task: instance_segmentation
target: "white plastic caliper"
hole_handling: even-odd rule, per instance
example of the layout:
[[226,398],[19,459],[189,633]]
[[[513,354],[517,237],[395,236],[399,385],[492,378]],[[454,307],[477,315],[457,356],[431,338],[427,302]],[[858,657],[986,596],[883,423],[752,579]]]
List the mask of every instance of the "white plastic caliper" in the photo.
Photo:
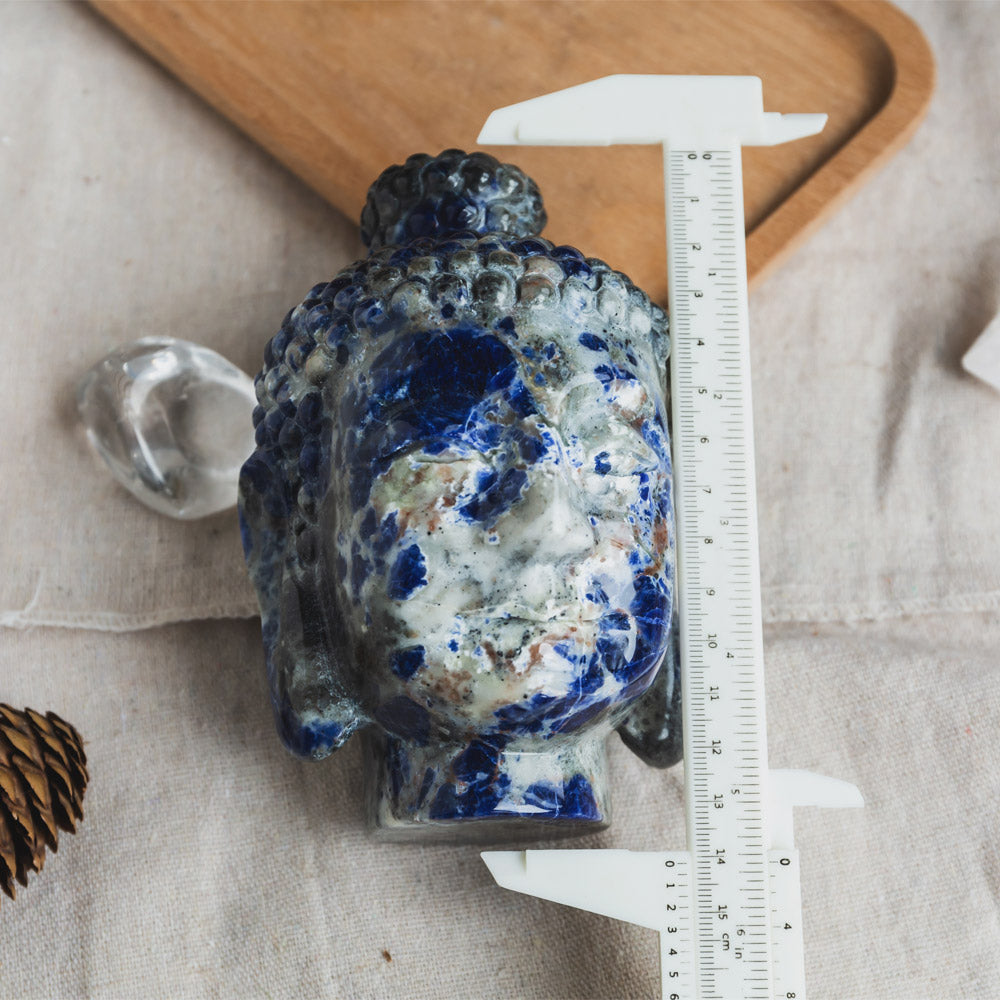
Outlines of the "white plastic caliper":
[[767,769],[763,655],[753,443],[741,145],[773,145],[820,132],[826,115],[765,113],[760,79],[753,77],[616,75],[494,111],[479,136],[479,144],[563,145],[662,144],[664,153],[671,360],[674,488],[677,519],[677,594],[680,633],[687,851],[659,852],[612,850],[484,851],[483,858],[500,886],[654,928],[660,932],[663,996],[669,999],[805,998],[799,859],[791,838],[793,805],[860,806],[864,800],[852,784],[806,772]]

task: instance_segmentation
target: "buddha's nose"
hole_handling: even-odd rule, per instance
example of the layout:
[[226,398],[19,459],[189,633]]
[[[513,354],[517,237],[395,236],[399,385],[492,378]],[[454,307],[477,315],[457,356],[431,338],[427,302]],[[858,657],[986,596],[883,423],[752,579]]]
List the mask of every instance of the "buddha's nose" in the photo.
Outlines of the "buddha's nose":
[[505,553],[506,571],[497,581],[504,593],[495,595],[496,601],[518,609],[515,614],[528,618],[546,619],[563,616],[576,607],[580,598],[577,565],[584,562],[593,551],[595,540],[587,515],[574,504],[571,486],[559,470],[550,468],[534,469],[530,487],[522,493],[522,501],[510,512],[513,516],[500,533],[500,544]]
[[532,563],[564,564],[565,560],[587,555],[594,549],[595,537],[578,486],[573,480],[568,466],[562,462],[557,464],[547,464],[532,470],[529,488],[517,516],[528,558]]

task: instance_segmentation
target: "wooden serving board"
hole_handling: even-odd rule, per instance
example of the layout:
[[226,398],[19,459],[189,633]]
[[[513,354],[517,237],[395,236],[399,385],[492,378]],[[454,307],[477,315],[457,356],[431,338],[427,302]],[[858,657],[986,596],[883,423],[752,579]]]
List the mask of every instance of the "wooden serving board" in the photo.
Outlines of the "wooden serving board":
[[[334,2],[199,2],[195,0],[93,1],[99,11],[342,211],[358,219],[368,186],[385,167],[415,153],[474,147],[480,127],[493,109],[613,73],[758,75],[762,78],[767,111],[829,113],[823,134],[777,147],[744,149],[749,277],[758,279],[910,137],[927,106],[935,79],[932,55],[918,27],[887,1],[780,0],[773,2],[578,0],[467,2],[460,0],[338,0]],[[662,302],[666,292],[661,151],[653,145],[602,148],[493,148],[491,153],[520,164],[540,185],[550,220],[544,235],[558,243],[570,243],[624,271]]]

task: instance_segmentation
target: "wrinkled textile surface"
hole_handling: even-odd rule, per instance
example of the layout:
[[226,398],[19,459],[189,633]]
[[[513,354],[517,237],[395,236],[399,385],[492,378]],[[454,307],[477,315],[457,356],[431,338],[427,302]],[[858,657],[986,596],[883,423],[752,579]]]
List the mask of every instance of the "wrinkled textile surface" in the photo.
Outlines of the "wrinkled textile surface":
[[[72,388],[80,373],[113,346],[149,334],[170,334],[204,343],[251,372],[288,306],[361,252],[355,220],[345,220],[84,7],[57,3],[0,5],[0,193],[6,236],[0,255],[0,398],[4,529],[0,543],[0,700],[60,712],[86,737],[92,777],[82,825],[15,901],[1,904],[3,997],[658,997],[657,940],[652,932],[496,889],[473,848],[374,845],[363,828],[357,747],[311,766],[290,758],[273,735],[256,620],[233,514],[177,524],[144,509],[104,473],[76,425]],[[750,298],[771,764],[817,770],[858,783],[868,801],[864,811],[799,811],[808,982],[812,998],[1000,997],[1000,465],[1000,394],[963,374],[959,359],[1000,305],[1000,3],[903,3],[926,33],[938,58],[939,84],[928,118],[911,142]],[[613,829],[578,845],[662,850],[683,845],[682,773],[650,771],[614,740],[615,810]]]

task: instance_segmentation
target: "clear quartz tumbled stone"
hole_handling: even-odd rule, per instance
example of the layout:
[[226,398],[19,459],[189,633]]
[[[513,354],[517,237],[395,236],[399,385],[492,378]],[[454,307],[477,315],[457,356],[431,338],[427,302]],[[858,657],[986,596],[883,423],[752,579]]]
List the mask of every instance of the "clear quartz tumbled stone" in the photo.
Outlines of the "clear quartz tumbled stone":
[[239,469],[255,447],[252,414],[256,401],[252,378],[214,351],[183,340],[164,337],[138,340],[107,355],[84,375],[77,387],[77,406],[89,439],[118,481],[152,509],[177,519],[196,519],[236,506]]

